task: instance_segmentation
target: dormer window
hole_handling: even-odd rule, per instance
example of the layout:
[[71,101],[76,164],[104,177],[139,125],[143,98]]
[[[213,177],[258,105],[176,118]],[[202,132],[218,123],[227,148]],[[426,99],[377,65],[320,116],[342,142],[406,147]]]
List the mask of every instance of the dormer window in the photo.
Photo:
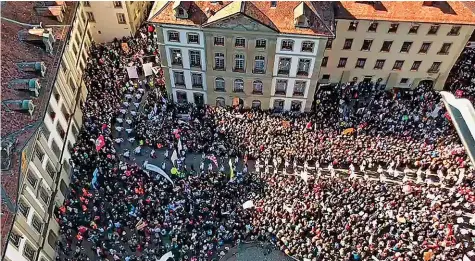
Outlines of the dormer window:
[[177,11],[177,16],[181,18],[186,18],[184,17],[186,13],[184,9],[183,8],[179,8],[177,9],[178,13]]
[[187,1],[175,1],[173,7],[174,12],[176,17],[179,18],[187,19],[188,17],[188,11],[190,7],[191,2]]
[[310,20],[309,18],[311,13],[307,5],[303,2],[300,3],[294,10],[294,25],[297,27],[309,27],[310,25]]

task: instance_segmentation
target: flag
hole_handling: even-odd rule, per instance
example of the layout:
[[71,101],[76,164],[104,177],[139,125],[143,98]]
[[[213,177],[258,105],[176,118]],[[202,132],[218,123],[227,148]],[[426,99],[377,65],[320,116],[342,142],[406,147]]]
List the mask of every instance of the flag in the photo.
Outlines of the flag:
[[93,189],[97,189],[96,188],[98,184],[98,179],[97,181],[98,177],[99,171],[97,167],[93,173],[93,177],[91,181],[91,185]]
[[96,147],[96,151],[98,151],[102,149],[105,145],[105,140],[103,135],[100,135],[97,139],[95,143]]
[[181,139],[179,139],[178,144],[178,151],[181,152],[183,148],[182,146]]
[[104,132],[104,129],[105,131],[108,127],[107,124],[104,123],[102,126],[101,130]]
[[175,164],[175,161],[178,160],[177,152],[175,149],[174,152],[172,154],[171,158],[170,158],[173,164]]
[[[148,170],[153,171],[164,177],[166,179],[173,185],[174,185],[174,183],[171,178],[167,175],[165,171],[157,166],[152,164],[146,164],[145,167]],[[158,178],[158,175],[157,176]]]
[[217,168],[218,166],[218,164],[217,159],[215,155],[208,155],[207,158],[214,163]]
[[232,164],[231,158],[230,157],[228,164],[229,162],[230,172],[230,179],[233,179],[234,177],[233,165]]
[[246,201],[243,205],[244,210],[245,209],[254,207],[253,201],[251,200]]

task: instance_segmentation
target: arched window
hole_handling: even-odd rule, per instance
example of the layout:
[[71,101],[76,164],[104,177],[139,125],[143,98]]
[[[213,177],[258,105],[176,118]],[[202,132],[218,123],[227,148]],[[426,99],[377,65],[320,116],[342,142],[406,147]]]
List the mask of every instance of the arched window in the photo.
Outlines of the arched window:
[[262,94],[263,90],[263,85],[262,81],[258,80],[257,80],[253,82],[253,94]]
[[233,91],[236,92],[244,92],[244,83],[242,79],[236,79],[234,82],[234,86]]
[[260,109],[261,107],[261,102],[259,100],[256,100],[252,101],[252,108],[255,109]]
[[216,100],[216,106],[223,107],[225,106],[225,99],[221,97],[217,97]]
[[218,91],[225,91],[225,81],[224,79],[219,77],[215,79],[215,90]]

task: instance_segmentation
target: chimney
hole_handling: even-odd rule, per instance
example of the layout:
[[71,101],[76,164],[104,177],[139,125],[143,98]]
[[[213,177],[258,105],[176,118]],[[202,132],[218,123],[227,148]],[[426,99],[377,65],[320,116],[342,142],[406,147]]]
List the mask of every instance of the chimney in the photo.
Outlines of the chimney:
[[19,31],[18,35],[19,39],[19,40],[29,42],[43,42],[44,45],[48,53],[52,53],[53,47],[55,40],[53,36],[52,29],[50,28],[36,28],[32,29],[26,29]]
[[44,62],[20,62],[22,63],[17,63],[17,66],[19,70],[26,72],[31,72],[40,74],[43,78],[45,75],[46,71],[46,67]]
[[3,101],[3,104],[7,107],[6,110],[7,111],[12,111],[27,112],[31,115],[30,116],[33,114],[35,105],[34,105],[32,100],[6,100],[8,101]]
[[53,6],[43,6],[35,7],[35,10],[38,15],[46,17],[55,17],[59,22],[63,22],[64,18],[64,6],[62,5],[57,5]]
[[16,90],[25,91],[29,91],[33,93],[34,93],[35,97],[39,97],[39,91],[41,88],[41,86],[38,78],[34,78],[32,79],[19,79],[13,80],[8,83],[8,88],[12,88]]

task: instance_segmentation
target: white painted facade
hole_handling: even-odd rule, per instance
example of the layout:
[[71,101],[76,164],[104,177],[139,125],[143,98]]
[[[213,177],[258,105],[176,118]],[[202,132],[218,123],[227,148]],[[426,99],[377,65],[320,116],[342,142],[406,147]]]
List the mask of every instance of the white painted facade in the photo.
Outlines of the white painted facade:
[[[161,29],[164,37],[163,43],[165,46],[166,58],[168,70],[167,70],[172,90],[173,101],[177,102],[177,97],[176,92],[181,91],[187,93],[187,102],[195,102],[193,93],[202,93],[205,105],[207,100],[206,90],[207,92],[206,69],[206,65],[205,40],[203,32],[192,28],[178,26],[162,27]],[[200,67],[194,67],[191,65],[190,54],[191,51],[195,51],[200,52]],[[182,62],[182,66],[172,64],[172,50],[180,50]],[[202,86],[201,88],[193,87],[192,76],[194,74],[201,74],[201,80]],[[184,81],[184,85],[177,85],[177,81],[175,78],[175,72],[183,72]],[[191,35],[198,36],[198,43],[190,43],[187,38]],[[178,39],[175,41],[170,41],[170,34],[174,34],[178,35]]]
[[[276,97],[282,96],[283,98],[283,95],[278,95],[275,94],[276,88],[276,84],[278,80],[285,80],[287,81],[287,85],[285,97],[290,98],[295,98],[299,99],[300,98],[305,98],[305,100],[308,96],[309,86],[311,81],[308,79],[289,78],[279,77],[275,77],[272,79],[271,96],[278,96]],[[299,81],[304,82],[305,82],[305,88],[304,95],[302,96],[295,96],[294,93],[295,83]]]
[[[276,76],[290,78],[306,78],[310,79],[312,76],[312,74],[315,64],[316,57],[309,56],[305,56],[286,54],[276,54],[275,56],[273,72],[273,76],[276,77]],[[282,76],[278,74],[280,57],[281,58],[290,58],[291,62],[290,71],[288,76]],[[308,72],[308,76],[297,76],[299,60],[301,59],[309,59],[310,61],[310,68]]]

